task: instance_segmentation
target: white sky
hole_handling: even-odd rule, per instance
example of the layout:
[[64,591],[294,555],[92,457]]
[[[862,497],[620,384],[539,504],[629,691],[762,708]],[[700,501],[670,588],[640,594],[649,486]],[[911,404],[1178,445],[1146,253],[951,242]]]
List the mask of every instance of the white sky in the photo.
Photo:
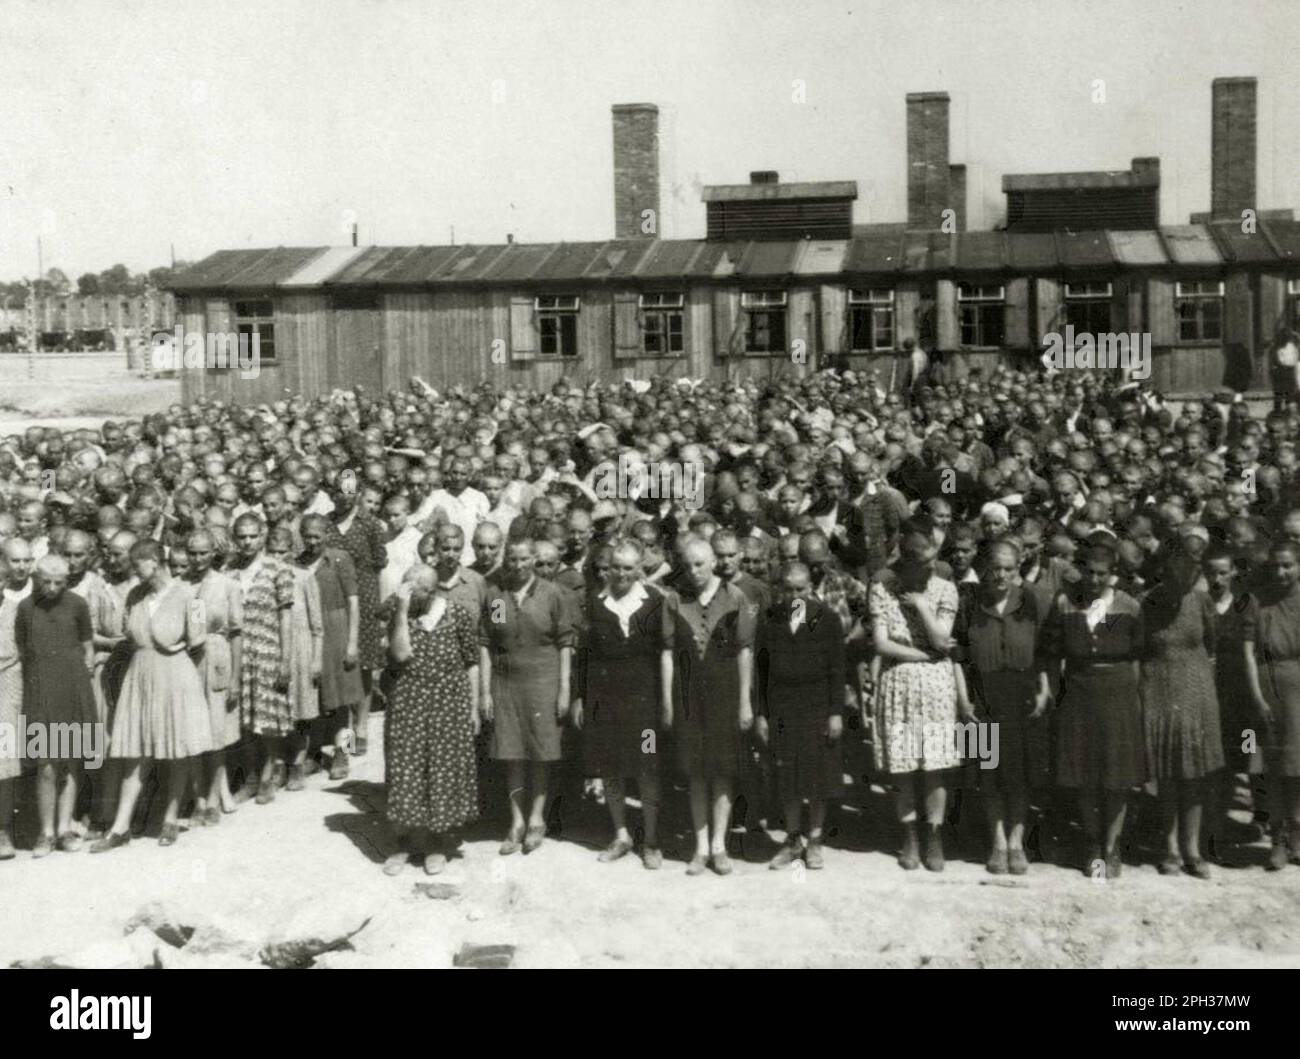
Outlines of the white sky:
[[[613,233],[610,103],[649,101],[661,106],[663,235],[692,238],[704,234],[699,184],[744,182],[750,169],[778,169],[783,180],[857,179],[857,222],[905,220],[904,93],[946,89],[952,96],[951,161],[968,164],[970,227],[987,228],[1002,218],[1002,173],[1127,168],[1132,156],[1159,155],[1162,165],[1162,223],[1180,223],[1209,204],[1210,80],[1217,75],[1259,77],[1259,206],[1300,206],[1300,106],[1294,49],[1300,17],[1297,0],[839,0],[215,0],[0,0],[0,280],[34,273],[39,235],[46,263],[75,276],[122,261],[135,271],[166,263],[173,243],[178,258],[193,260],[228,247],[343,244],[354,213],[363,243],[410,244],[460,242],[608,239]],[[1095,79],[1105,80],[1105,103],[1091,100]],[[806,84],[806,102],[793,101],[795,79]]]

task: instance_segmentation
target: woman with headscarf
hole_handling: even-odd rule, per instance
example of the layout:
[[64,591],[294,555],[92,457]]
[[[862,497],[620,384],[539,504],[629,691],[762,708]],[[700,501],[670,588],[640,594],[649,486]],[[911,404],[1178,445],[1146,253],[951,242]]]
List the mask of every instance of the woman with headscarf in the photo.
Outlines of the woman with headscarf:
[[[823,833],[827,802],[840,794],[843,783],[842,738],[846,672],[844,628],[834,608],[815,597],[808,566],[796,560],[782,568],[778,600],[759,621],[754,639],[758,710],[755,728],[758,741],[770,748],[779,799],[785,813],[786,842],[768,863],[771,869],[781,869],[800,859],[809,870],[824,868]],[[804,802],[809,806],[806,842],[802,824]]]
[[1259,728],[1259,746],[1263,762],[1265,791],[1269,801],[1272,842],[1268,870],[1281,870],[1287,863],[1300,864],[1300,545],[1281,539],[1270,548],[1268,568],[1243,622],[1244,659],[1248,685]]
[[1059,786],[1076,791],[1087,849],[1082,869],[1093,878],[1117,879],[1122,869],[1121,843],[1129,791],[1145,781],[1146,773],[1138,667],[1145,640],[1142,610],[1135,599],[1110,584],[1117,563],[1114,548],[1096,542],[1084,550],[1079,582],[1057,595],[1044,628],[1044,656],[1062,670],[1056,729],[1056,777]]
[[641,581],[642,546],[625,538],[613,546],[608,584],[591,598],[585,638],[580,642],[578,693],[573,709],[574,723],[583,729],[583,751],[586,775],[603,778],[605,797],[615,836],[598,858],[603,864],[619,860],[634,848],[626,818],[625,788],[627,779],[636,777],[643,810],[642,864],[653,871],[663,866],[657,831],[660,791],[658,748],[660,729],[672,723],[672,628],[662,594]]
[[1200,832],[1206,781],[1224,766],[1213,658],[1216,646],[1216,616],[1208,594],[1197,590],[1203,542],[1184,536],[1169,540],[1158,559],[1159,581],[1141,598],[1145,644],[1142,656],[1140,685],[1148,774],[1156,783],[1166,849],[1158,867],[1162,876],[1175,874],[1181,869],[1200,879],[1210,878],[1209,867],[1201,857]]
[[110,831],[90,848],[92,853],[106,852],[126,844],[131,838],[131,820],[142,789],[143,761],[168,761],[168,792],[159,844],[170,847],[179,837],[179,805],[187,791],[196,759],[212,750],[211,710],[203,681],[189,653],[203,649],[207,620],[193,585],[172,578],[163,559],[162,546],[152,540],[141,540],[131,548],[131,558],[139,583],[128,600],[127,631],[133,650],[119,697],[109,749],[110,757],[124,760],[124,772],[115,819]]
[[423,853],[426,874],[439,874],[458,847],[457,830],[478,816],[478,790],[474,739],[480,729],[479,696],[479,650],[472,617],[460,605],[449,600],[433,568],[419,564],[408,572],[392,597],[394,606],[389,633],[389,652],[397,674],[385,722],[386,815],[400,848],[384,862],[385,874],[398,875],[413,854]]
[[196,660],[208,700],[212,737],[212,751],[202,759],[204,775],[199,778],[200,797],[194,821],[204,827],[219,824],[222,813],[234,813],[236,805],[227,780],[226,751],[240,739],[239,697],[241,664],[242,596],[237,582],[227,574],[213,568],[215,545],[212,535],[204,529],[189,535],[187,542],[190,559],[189,577],[204,614],[206,633],[202,649]]
[[952,631],[958,608],[957,587],[934,573],[937,550],[927,526],[913,521],[901,535],[898,561],[880,574],[871,586],[868,602],[875,650],[880,662],[873,703],[875,764],[878,770],[889,775],[896,788],[896,813],[903,831],[899,865],[912,871],[922,864],[917,825],[917,804],[923,803],[926,821],[924,863],[928,871],[942,871],[945,863],[940,830],[945,817],[947,772],[961,764],[956,738],[957,696],[953,664],[949,656],[954,645]]
[[991,834],[991,851],[985,866],[991,874],[1025,874],[1029,868],[1023,845],[1029,792],[1042,785],[1049,773],[1049,739],[1045,714],[1049,700],[1048,676],[1038,657],[1039,635],[1046,609],[1037,596],[1017,583],[1021,556],[1015,542],[1005,538],[989,547],[983,575],[976,591],[961,604],[953,635],[957,645],[953,657],[964,664],[958,675],[959,713],[998,727],[998,757],[995,768],[978,770]]

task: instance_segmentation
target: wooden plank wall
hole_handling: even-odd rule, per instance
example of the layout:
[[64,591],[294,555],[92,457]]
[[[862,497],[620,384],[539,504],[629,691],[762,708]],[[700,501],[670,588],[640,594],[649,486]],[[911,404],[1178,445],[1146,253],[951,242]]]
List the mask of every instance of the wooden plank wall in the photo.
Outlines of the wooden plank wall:
[[[702,286],[686,290],[685,353],[679,357],[615,356],[615,290],[584,290],[578,322],[578,358],[511,357],[511,297],[529,294],[524,290],[455,290],[384,292],[371,320],[353,319],[365,309],[332,310],[326,294],[314,291],[275,297],[277,367],[264,367],[258,380],[241,381],[236,373],[182,372],[182,394],[187,401],[203,396],[250,403],[273,400],[295,390],[314,397],[342,384],[404,389],[416,373],[440,390],[456,383],[472,387],[486,378],[496,384],[548,388],[561,378],[580,384],[596,377],[611,379],[675,376],[766,379],[801,376],[825,366],[827,354],[842,354],[841,362],[855,370],[875,370],[882,383],[907,377],[900,346],[909,337],[920,340],[922,306],[932,302],[934,335],[959,369],[990,368],[1036,346],[1042,334],[1059,326],[1063,285],[1053,277],[1014,277],[1007,280],[1008,352],[959,351],[956,290],[953,280],[899,282],[895,294],[895,353],[855,355],[842,350],[848,306],[844,285],[804,282],[788,287],[787,339],[805,343],[807,362],[799,365],[790,355],[730,356],[721,348],[739,318],[739,288]],[[1151,331],[1155,355],[1152,384],[1170,392],[1207,392],[1224,383],[1225,353],[1222,343],[1184,344],[1178,341],[1172,276],[1133,273],[1115,285],[1116,326]],[[1229,280],[1225,317],[1227,341],[1254,342],[1254,386],[1266,382],[1262,350],[1286,307],[1286,275],[1265,273],[1258,278],[1256,294],[1245,275]],[[177,302],[177,317],[187,331],[226,331],[234,329],[229,299],[190,295]],[[382,350],[378,362],[358,369],[354,347],[362,322]]]

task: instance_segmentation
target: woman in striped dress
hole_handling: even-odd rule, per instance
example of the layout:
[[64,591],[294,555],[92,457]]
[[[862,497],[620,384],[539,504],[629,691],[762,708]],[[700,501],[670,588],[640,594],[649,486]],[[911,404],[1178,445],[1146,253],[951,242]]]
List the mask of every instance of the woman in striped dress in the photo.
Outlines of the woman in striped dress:
[[285,790],[292,791],[304,790],[305,762],[311,729],[320,717],[320,684],[323,649],[323,628],[319,587],[311,572],[295,563],[293,554],[294,536],[290,526],[280,525],[269,531],[267,549],[268,553],[289,567],[294,576],[294,603],[292,609],[292,655],[290,668],[289,699],[296,726],[287,750],[289,762]]
[[256,798],[257,804],[267,804],[274,799],[274,775],[277,762],[283,760],[283,740],[294,732],[295,722],[289,691],[292,676],[294,581],[293,569],[266,552],[267,534],[265,523],[256,515],[244,514],[235,522],[234,537],[239,558],[235,573],[241,587],[244,617],[240,693],[241,722],[244,729],[260,741],[264,756]]

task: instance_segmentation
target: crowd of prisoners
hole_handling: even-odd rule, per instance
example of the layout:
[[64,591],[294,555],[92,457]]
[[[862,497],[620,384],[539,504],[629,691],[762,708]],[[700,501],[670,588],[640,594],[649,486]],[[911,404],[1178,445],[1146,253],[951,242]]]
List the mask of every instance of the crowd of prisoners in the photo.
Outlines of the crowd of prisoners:
[[[35,834],[31,855],[115,851],[149,830],[161,845],[302,788],[313,774],[343,781],[383,711],[384,815],[393,843],[384,872],[443,872],[474,820],[499,821],[502,856],[536,853],[571,778],[609,813],[601,864],[633,854],[652,871],[679,854],[688,875],[737,871],[736,832],[772,828],[769,867],[820,869],[849,773],[891,793],[897,829],[881,839],[905,870],[941,871],[954,801],[981,808],[982,859],[991,874],[1026,874],[1031,859],[1067,862],[1108,881],[1145,856],[1163,873],[1208,878],[1227,850],[1268,840],[1267,869],[1300,863],[1300,506],[1296,403],[1282,393],[1266,413],[1232,391],[1180,402],[1105,373],[1000,369],[915,379],[893,391],[867,371],[737,380],[560,381],[544,391],[490,385],[368,393],[360,388],[248,407],[209,399],[90,430],[34,427],[0,442],[0,731],[17,732],[0,755],[0,860],[16,857],[15,834]],[[102,731],[107,752],[99,768],[46,734],[62,725]],[[1156,841],[1140,856],[1125,821],[1135,803],[1150,809]],[[661,823],[684,792],[692,837],[676,849]],[[18,812],[34,812],[34,827],[14,829]]]

